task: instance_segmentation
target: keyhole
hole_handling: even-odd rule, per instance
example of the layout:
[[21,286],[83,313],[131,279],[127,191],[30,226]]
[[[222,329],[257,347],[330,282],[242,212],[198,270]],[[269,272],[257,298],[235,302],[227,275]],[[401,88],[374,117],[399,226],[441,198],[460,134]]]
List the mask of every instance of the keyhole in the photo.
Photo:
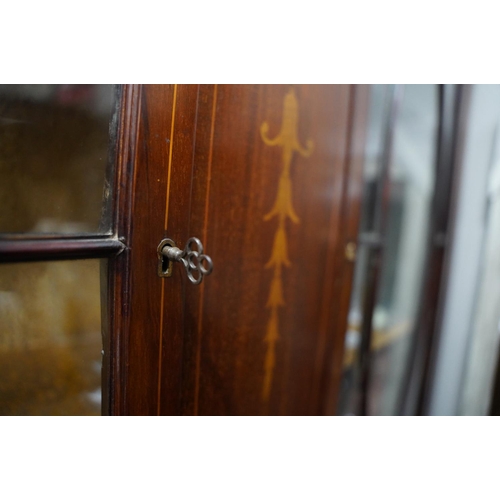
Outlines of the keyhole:
[[170,263],[168,259],[164,256],[162,256],[162,272],[163,274],[167,273],[169,266]]
[[163,256],[162,250],[166,247],[175,247],[175,242],[170,239],[163,239],[160,243],[157,249],[158,261],[157,272],[158,276],[163,278],[171,276],[172,270],[172,266],[173,262],[168,259],[164,254]]

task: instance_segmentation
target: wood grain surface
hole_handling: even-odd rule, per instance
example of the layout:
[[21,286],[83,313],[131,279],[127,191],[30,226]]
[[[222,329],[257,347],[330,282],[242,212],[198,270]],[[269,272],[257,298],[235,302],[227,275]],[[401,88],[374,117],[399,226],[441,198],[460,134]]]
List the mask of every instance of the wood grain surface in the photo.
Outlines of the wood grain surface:
[[[299,415],[335,413],[353,265],[345,256],[345,246],[356,239],[361,189],[361,173],[367,105],[367,88],[337,85],[147,85],[140,88],[134,186],[131,205],[129,238],[124,258],[129,258],[127,270],[115,268],[123,291],[112,314],[121,316],[117,340],[125,347],[116,363],[112,395],[111,414],[158,415]],[[172,238],[181,249],[190,235],[200,238],[214,263],[214,272],[199,286],[191,285],[181,264],[175,264],[172,278],[157,277],[157,246],[164,237]],[[276,274],[276,251],[280,256],[280,306],[273,308],[269,299]],[[276,205],[291,200],[295,217],[267,216]],[[271,145],[262,138],[276,139],[285,130],[291,131],[279,144]],[[296,148],[310,148],[310,154],[304,155]],[[269,342],[270,320],[274,337]]]

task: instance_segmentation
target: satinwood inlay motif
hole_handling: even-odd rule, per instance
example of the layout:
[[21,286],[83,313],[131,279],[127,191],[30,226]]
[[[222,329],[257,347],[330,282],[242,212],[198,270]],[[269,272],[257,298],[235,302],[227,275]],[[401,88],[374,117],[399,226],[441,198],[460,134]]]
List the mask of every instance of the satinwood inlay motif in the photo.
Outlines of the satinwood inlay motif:
[[275,235],[270,259],[265,266],[266,269],[273,269],[273,274],[266,306],[271,311],[264,340],[267,346],[264,368],[265,373],[262,391],[262,397],[264,401],[268,400],[271,391],[276,354],[276,344],[279,339],[279,308],[286,306],[283,289],[282,270],[283,266],[289,267],[291,263],[288,254],[286,223],[287,217],[297,225],[300,220],[293,207],[292,194],[292,183],[290,175],[291,165],[294,152],[298,152],[302,157],[309,157],[313,150],[313,142],[309,139],[305,148],[300,145],[298,138],[298,102],[295,92],[292,88],[284,97],[282,126],[278,135],[273,139],[268,138],[269,125],[265,121],[261,126],[260,131],[262,139],[267,146],[282,146],[282,170],[279,182],[277,195],[273,206],[270,212],[263,217],[265,222],[277,217],[278,225]]

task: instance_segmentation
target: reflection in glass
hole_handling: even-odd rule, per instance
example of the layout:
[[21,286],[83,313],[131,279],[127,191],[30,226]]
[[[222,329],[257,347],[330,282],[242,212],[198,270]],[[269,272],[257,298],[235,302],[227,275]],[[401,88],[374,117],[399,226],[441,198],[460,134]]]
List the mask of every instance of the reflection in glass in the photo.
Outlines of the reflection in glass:
[[[368,249],[366,245],[358,244],[354,277],[345,343],[344,362],[344,374],[341,384],[339,407],[339,414],[355,414],[359,413],[360,397],[360,375],[359,367],[361,340],[361,328],[363,320],[363,301],[366,290],[366,281],[368,269]],[[371,233],[374,222],[374,207],[377,202],[377,186],[384,149],[385,135],[385,123],[387,122],[390,104],[391,90],[389,85],[370,85],[370,107],[368,116],[367,137],[364,155],[363,190],[359,233],[364,234]]]
[[464,147],[460,180],[458,188],[446,292],[444,303],[439,345],[429,413],[433,415],[488,415],[499,351],[500,293],[500,101],[500,85],[474,85],[471,89],[470,103],[463,141]]
[[[364,176],[365,186],[360,241],[366,240],[362,233],[370,227],[369,218],[373,216],[375,206],[383,202],[386,208],[381,267],[372,319],[369,392],[367,410],[371,415],[391,415],[400,413],[400,399],[410,354],[411,341],[419,306],[427,246],[431,204],[434,189],[438,115],[437,85],[406,85],[396,121],[388,175],[388,189],[384,189],[384,200],[377,200],[376,184],[381,174],[380,163],[383,146],[383,138],[373,139],[384,129],[387,91],[373,89]],[[361,341],[359,332],[362,324],[364,290],[368,272],[366,258],[368,250],[361,242],[357,260],[346,342],[346,378],[351,370],[350,388],[345,384],[341,404],[341,413],[359,413],[360,383],[354,364]],[[380,240],[381,234],[371,234],[370,239]],[[377,147],[370,150],[370,140]]]
[[381,344],[373,357],[372,368],[373,386],[370,396],[371,414],[382,415],[394,415],[400,412],[400,399],[410,354],[411,339],[416,323],[424,270],[430,219],[430,212],[435,178],[438,114],[438,104],[437,85],[406,85],[395,131],[393,154],[389,172],[390,194],[382,269],[377,303],[374,312],[372,350]]
[[99,260],[0,265],[0,415],[99,415],[101,410],[101,352],[102,348],[100,318]]
[[0,201],[0,233],[68,233],[105,232],[110,229],[108,220],[101,223],[103,199],[109,197],[109,190],[105,190],[105,179],[110,141],[110,127],[114,134],[113,115],[115,110],[114,85],[0,85]]
[[500,329],[500,160],[499,153],[500,139],[498,135],[500,120],[500,114],[497,124],[497,136],[495,140],[495,157],[490,167],[488,178],[488,188],[484,198],[484,238],[481,251],[480,266],[477,278],[475,304],[469,334],[470,338],[460,404],[459,413],[465,415],[488,415],[493,387],[493,379],[498,360]]
[[[480,181],[472,194],[462,194],[466,214],[476,213],[474,238],[478,245],[471,249],[466,256],[468,268],[476,268],[466,297],[457,305],[462,311],[467,310],[464,302],[469,301],[470,305],[469,317],[464,323],[466,341],[464,343],[465,359],[458,403],[458,413],[462,415],[488,415],[490,407],[495,371],[498,363],[500,328],[500,87],[496,85],[475,85],[472,89],[471,114],[465,143],[466,147],[464,169]],[[453,364],[461,366],[458,350]],[[453,341],[455,345],[459,343],[458,334],[455,329]],[[457,224],[463,223],[461,219],[466,219],[460,211]],[[470,239],[471,228],[466,226],[466,232]]]

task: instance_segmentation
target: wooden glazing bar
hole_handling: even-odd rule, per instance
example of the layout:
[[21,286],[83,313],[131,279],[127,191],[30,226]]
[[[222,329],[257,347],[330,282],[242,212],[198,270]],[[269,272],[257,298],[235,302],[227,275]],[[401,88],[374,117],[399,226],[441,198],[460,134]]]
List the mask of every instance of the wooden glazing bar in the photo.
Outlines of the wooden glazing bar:
[[13,262],[25,262],[55,260],[79,259],[108,257],[113,255],[117,255],[125,249],[125,244],[118,239],[109,237],[84,237],[62,238],[31,238],[33,239],[4,238],[0,239],[0,263]]

